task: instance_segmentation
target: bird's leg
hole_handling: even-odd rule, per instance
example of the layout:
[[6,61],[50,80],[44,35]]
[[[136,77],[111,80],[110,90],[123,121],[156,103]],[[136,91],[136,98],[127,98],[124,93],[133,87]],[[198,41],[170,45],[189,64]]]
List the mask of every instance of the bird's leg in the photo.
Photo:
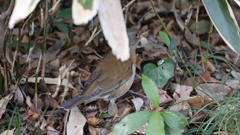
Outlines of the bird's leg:
[[102,112],[102,108],[99,100],[97,100],[98,105],[100,114],[101,115],[103,111]]
[[118,117],[119,117],[118,114],[118,109],[116,108],[115,99],[111,99],[113,100],[110,100],[110,102],[113,108],[115,114],[114,119]]

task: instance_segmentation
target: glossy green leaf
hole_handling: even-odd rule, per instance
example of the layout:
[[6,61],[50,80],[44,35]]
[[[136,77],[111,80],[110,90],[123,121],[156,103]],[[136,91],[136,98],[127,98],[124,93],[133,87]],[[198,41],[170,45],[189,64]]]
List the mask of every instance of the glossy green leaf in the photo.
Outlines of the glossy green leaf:
[[148,125],[146,134],[149,135],[158,135],[156,134],[160,135],[164,135],[165,133],[164,126],[164,122],[162,117],[160,113],[161,112],[156,112],[158,111],[154,112],[153,112],[150,118]]
[[188,124],[186,119],[183,115],[178,112],[169,110],[165,111],[160,113],[162,114],[164,120],[169,127],[174,130],[179,132],[183,132],[187,124]]
[[60,22],[54,22],[54,23],[58,29],[62,32],[68,37],[68,30],[69,32],[67,25],[67,24]]
[[177,49],[176,47],[176,43],[174,37],[171,39],[169,50],[169,52],[172,54],[174,54]]
[[92,9],[93,1],[94,0],[78,0],[78,4],[79,3],[85,8],[83,9],[87,9],[91,10]]
[[169,59],[163,60],[161,62],[157,62],[160,63],[158,66],[152,63],[147,63],[149,64],[144,65],[143,70],[143,74],[150,78],[154,81],[157,86],[157,87],[162,88],[165,84],[166,86],[166,84],[170,78],[174,76],[174,63],[172,59],[171,58],[167,58]]
[[240,38],[239,34],[240,30],[235,17],[231,8],[227,0],[203,0],[203,3],[209,16],[215,27],[218,32],[227,45],[234,51],[240,54]]
[[169,47],[170,45],[170,40],[168,36],[167,37],[167,33],[166,35],[163,31],[159,31],[159,34],[165,44]]
[[164,126],[165,134],[166,135],[182,135],[182,133],[174,130],[172,129],[165,123],[165,128]]
[[115,135],[122,135],[129,134],[139,129],[145,124],[149,121],[150,115],[151,117],[152,112],[148,111],[140,111],[142,112],[138,112],[132,113],[128,115],[124,118],[117,124],[114,126],[112,134]]
[[65,18],[72,19],[72,9],[71,8],[68,8],[63,10],[57,15],[57,18],[61,17],[59,18]]
[[159,106],[159,96],[158,89],[154,81],[146,76],[142,74],[142,86],[144,91],[149,99],[156,108]]

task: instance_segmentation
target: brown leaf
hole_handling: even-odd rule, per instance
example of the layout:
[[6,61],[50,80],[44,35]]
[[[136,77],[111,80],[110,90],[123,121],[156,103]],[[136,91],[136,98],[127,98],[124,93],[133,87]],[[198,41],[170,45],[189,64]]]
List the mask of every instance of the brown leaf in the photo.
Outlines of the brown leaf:
[[6,108],[7,105],[10,100],[12,99],[13,95],[14,94],[10,94],[0,100],[0,120],[2,118],[2,114],[5,112]]
[[206,81],[210,81],[211,80],[211,76],[210,73],[206,72],[205,71],[202,75],[202,76],[205,80]]
[[199,97],[201,96],[192,96],[194,97],[189,97],[187,101],[187,103],[191,106],[199,108],[201,108],[204,102],[202,101],[204,100]]
[[[211,96],[213,98],[219,99],[218,100],[223,98],[224,96],[223,94],[227,95],[228,93],[232,91],[231,88],[225,85],[220,84],[208,83],[203,83],[205,84],[200,84],[197,88],[197,92],[200,96],[205,97]],[[209,95],[204,94],[206,93]]]
[[25,33],[24,36],[22,38],[21,42],[24,43],[28,43],[29,42],[29,38]]
[[40,111],[33,108],[32,107],[29,111],[28,109],[28,113],[34,121],[39,117],[40,113]]
[[192,78],[188,77],[187,77],[184,82],[185,83],[187,84],[185,85],[194,86],[195,86],[194,81]]
[[92,117],[93,118],[88,118],[87,123],[94,126],[99,126],[103,124],[104,122],[104,120],[100,118]]
[[213,63],[208,60],[207,63],[207,69],[211,72],[215,72],[216,69]]

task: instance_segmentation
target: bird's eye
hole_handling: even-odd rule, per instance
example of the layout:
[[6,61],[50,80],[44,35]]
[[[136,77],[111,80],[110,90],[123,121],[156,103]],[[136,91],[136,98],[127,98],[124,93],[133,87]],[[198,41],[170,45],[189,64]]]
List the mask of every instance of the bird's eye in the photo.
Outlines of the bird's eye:
[[140,34],[136,33],[133,35],[137,38],[140,36],[138,35]]

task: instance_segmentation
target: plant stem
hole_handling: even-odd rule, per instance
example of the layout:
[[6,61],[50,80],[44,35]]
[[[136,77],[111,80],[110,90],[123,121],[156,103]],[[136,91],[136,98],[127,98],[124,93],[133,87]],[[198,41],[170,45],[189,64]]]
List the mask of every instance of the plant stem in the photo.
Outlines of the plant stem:
[[161,18],[156,11],[155,7],[152,0],[150,0],[151,2],[151,4],[153,8],[154,12],[157,16],[161,23],[164,28],[164,30],[165,30],[167,34],[171,41],[171,38],[168,31],[165,26]]

